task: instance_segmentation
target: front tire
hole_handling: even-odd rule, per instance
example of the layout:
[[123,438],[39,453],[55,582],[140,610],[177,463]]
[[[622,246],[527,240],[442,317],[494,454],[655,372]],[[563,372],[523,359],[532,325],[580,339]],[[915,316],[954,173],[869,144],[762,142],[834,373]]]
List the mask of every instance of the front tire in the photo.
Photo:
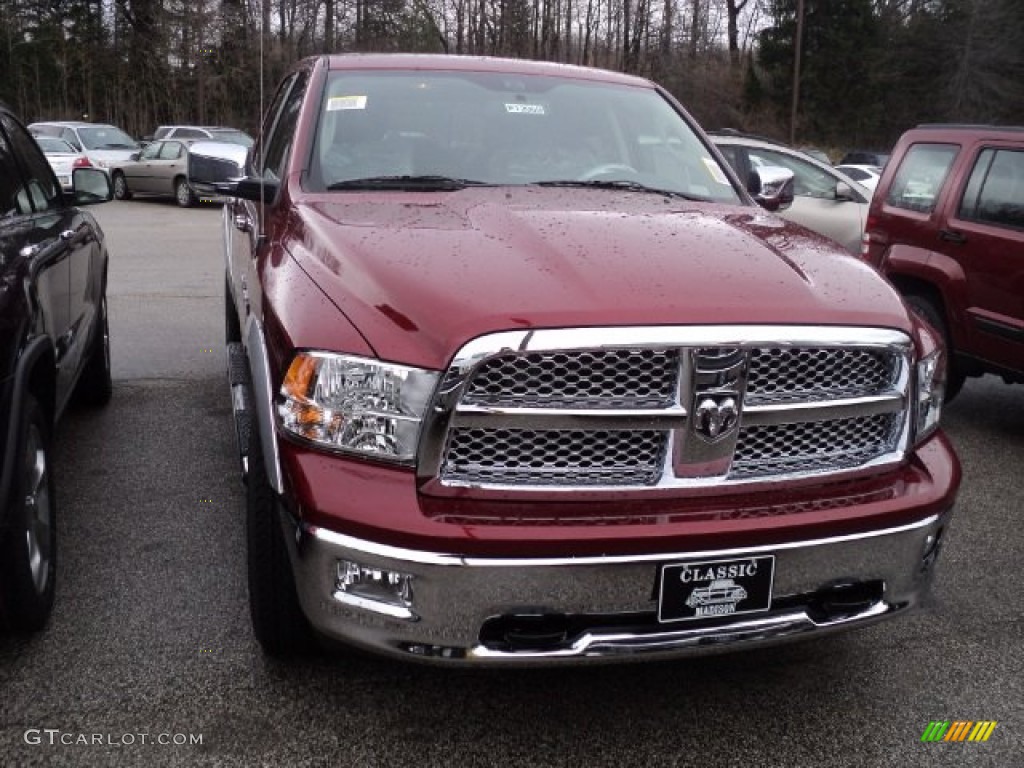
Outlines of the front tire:
[[132,194],[127,184],[126,178],[122,172],[114,172],[112,179],[113,185],[113,194],[116,200],[131,200]]
[[15,458],[16,473],[10,498],[6,500],[10,512],[9,529],[5,538],[0,543],[0,604],[9,627],[16,631],[38,631],[44,627],[52,610],[55,594],[57,545],[56,518],[56,501],[50,457],[50,426],[48,418],[34,397],[29,396],[23,404]]
[[185,208],[191,207],[195,203],[195,198],[189,185],[187,179],[183,178],[176,179],[174,189],[176,202],[180,207]]
[[962,388],[966,377],[956,364],[955,355],[943,312],[930,297],[920,294],[907,294],[905,297],[906,303],[940,333],[945,343],[947,363],[947,376],[944,402],[949,403],[955,398]]
[[298,656],[311,651],[313,644],[312,630],[299,604],[292,568],[282,530],[281,516],[283,512],[280,501],[267,476],[258,428],[255,423],[250,431],[246,491],[246,522],[248,578],[251,620],[256,638],[267,655],[282,658]]

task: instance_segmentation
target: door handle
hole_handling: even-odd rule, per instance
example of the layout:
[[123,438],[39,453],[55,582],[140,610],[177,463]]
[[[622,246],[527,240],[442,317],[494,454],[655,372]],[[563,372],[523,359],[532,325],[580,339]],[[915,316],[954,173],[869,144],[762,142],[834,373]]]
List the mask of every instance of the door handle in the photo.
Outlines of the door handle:
[[944,241],[950,242],[956,244],[963,244],[967,242],[967,237],[958,231],[945,229],[941,229],[938,234],[939,238]]

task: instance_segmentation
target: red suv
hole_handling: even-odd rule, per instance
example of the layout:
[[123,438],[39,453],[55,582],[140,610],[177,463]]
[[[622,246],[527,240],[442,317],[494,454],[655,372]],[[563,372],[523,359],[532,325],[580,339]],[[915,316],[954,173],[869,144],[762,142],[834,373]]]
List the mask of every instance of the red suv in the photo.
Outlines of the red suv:
[[966,377],[995,372],[1009,382],[1024,382],[1024,127],[929,125],[906,131],[896,147],[872,200],[862,251],[865,257],[884,272],[910,303],[944,334],[951,353],[947,400],[957,392]]

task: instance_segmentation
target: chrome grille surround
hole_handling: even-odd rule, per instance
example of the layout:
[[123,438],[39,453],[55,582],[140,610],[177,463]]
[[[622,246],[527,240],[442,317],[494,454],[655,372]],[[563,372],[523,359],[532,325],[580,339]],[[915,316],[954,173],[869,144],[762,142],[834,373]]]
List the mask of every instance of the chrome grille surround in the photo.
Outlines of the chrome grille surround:
[[436,489],[520,492],[583,490],[646,492],[677,488],[727,493],[733,486],[851,475],[901,461],[910,441],[912,342],[905,333],[888,329],[820,326],[659,326],[511,331],[483,336],[463,346],[446,372],[423,429],[418,474],[421,481]]

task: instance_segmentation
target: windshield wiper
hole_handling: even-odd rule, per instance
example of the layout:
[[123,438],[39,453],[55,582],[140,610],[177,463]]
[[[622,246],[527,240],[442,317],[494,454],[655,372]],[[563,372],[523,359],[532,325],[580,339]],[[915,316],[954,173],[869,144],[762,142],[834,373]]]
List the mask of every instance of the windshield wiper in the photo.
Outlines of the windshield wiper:
[[340,181],[328,185],[327,190],[388,190],[411,191],[455,191],[463,189],[469,186],[487,186],[484,182],[449,177],[438,175],[398,175],[360,178]]
[[137,147],[129,144],[123,143],[106,143],[95,147],[98,149],[136,149]]
[[689,194],[667,189],[653,187],[633,181],[623,180],[553,180],[535,182],[535,186],[560,187],[575,187],[624,190],[655,194],[699,202],[710,202],[710,198],[702,196]]

